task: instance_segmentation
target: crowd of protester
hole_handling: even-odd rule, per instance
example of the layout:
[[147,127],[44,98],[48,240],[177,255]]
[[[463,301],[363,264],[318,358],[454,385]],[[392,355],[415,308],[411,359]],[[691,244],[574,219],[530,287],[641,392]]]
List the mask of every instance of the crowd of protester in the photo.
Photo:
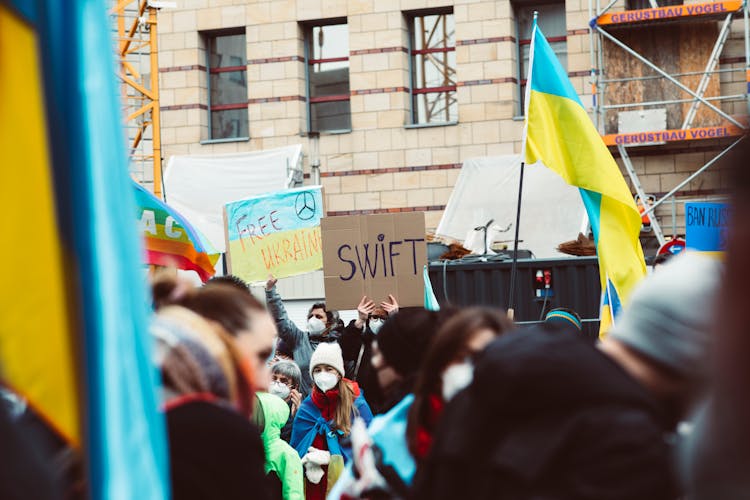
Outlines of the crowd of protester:
[[396,296],[377,306],[366,296],[360,301],[357,318],[345,326],[323,302],[312,305],[305,330],[290,321],[272,278],[266,285],[267,308],[251,295],[247,286],[233,278],[218,278],[197,289],[168,277],[155,281],[152,333],[157,341],[156,359],[162,373],[169,438],[172,487],[175,498],[279,498],[288,499],[405,498],[444,499],[463,498],[635,498],[676,499],[685,494],[686,482],[680,480],[677,452],[691,434],[680,434],[709,387],[715,307],[723,270],[718,260],[690,252],[661,266],[642,282],[608,334],[594,343],[582,333],[581,319],[572,309],[553,308],[541,324],[518,329],[502,310],[487,307],[445,308],[439,311],[399,307]]
[[[394,295],[379,304],[362,296],[355,319],[346,325],[322,302],[310,307],[305,329],[291,322],[272,276],[265,285],[266,304],[254,297],[247,285],[233,276],[216,278],[197,288],[168,273],[152,280],[153,314],[150,328],[163,387],[162,402],[168,430],[171,491],[174,499],[457,499],[722,499],[750,497],[748,466],[750,406],[747,396],[750,345],[744,314],[750,271],[745,250],[750,243],[750,230],[742,221],[750,212],[750,174],[739,168],[725,261],[689,251],[657,266],[639,285],[605,337],[594,340],[584,335],[580,316],[561,306],[548,312],[543,323],[519,328],[501,309],[486,307],[428,309],[400,307]],[[45,427],[7,390],[0,405],[0,451],[19,450],[12,466],[0,467],[2,483],[62,450],[51,434],[10,432],[11,426]],[[31,497],[61,498],[41,476]]]

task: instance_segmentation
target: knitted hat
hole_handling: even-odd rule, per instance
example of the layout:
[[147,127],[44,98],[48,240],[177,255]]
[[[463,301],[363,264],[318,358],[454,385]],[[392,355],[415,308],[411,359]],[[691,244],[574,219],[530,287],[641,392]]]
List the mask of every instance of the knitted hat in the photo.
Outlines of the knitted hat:
[[556,308],[549,311],[545,317],[544,323],[558,325],[569,328],[572,327],[579,331],[582,331],[582,325],[580,317],[575,311],[564,308]]
[[692,252],[683,252],[656,271],[636,287],[624,311],[617,319],[615,325],[609,332],[610,337],[619,341],[687,379],[702,380],[708,376],[710,348],[713,343],[711,332],[714,320],[714,305],[722,268],[718,261],[704,255]]
[[219,363],[202,344],[186,332],[185,325],[176,322],[171,318],[163,317],[157,314],[150,325],[150,331],[156,341],[155,353],[157,364],[161,370],[164,388],[176,395],[209,392],[222,399],[230,400],[230,390],[228,381]]
[[318,365],[326,364],[336,369],[343,378],[344,376],[344,365],[342,353],[340,346],[336,342],[324,343],[319,344],[311,357],[309,367],[310,376],[312,377],[314,368]]
[[378,333],[376,340],[380,351],[388,365],[392,366],[401,376],[408,377],[418,371],[431,340],[441,325],[444,314],[417,308],[401,310],[387,319]]

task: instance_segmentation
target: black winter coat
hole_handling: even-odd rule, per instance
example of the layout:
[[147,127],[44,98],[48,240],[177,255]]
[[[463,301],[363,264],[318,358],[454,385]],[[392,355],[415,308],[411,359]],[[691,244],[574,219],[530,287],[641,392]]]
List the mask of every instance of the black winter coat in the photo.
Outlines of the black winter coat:
[[[342,352],[345,368],[345,377],[358,383],[369,406],[374,414],[382,413],[383,399],[376,372],[372,366],[372,343],[377,338],[367,325],[361,330],[355,326],[355,320],[353,320],[344,329],[339,341]],[[356,368],[359,359],[359,369]]]
[[168,410],[166,414],[169,438],[169,455],[173,500],[238,499],[269,500],[268,483],[264,469],[265,457],[263,445],[258,429],[244,417],[231,409],[210,402],[193,401]]
[[673,499],[677,496],[666,437],[667,425],[654,399],[617,364],[594,346],[575,336],[540,329],[513,332],[502,336],[489,345],[477,361],[472,385],[454,398],[445,409],[431,453],[420,467],[415,483],[415,497],[422,499],[545,499],[605,500],[610,499]]

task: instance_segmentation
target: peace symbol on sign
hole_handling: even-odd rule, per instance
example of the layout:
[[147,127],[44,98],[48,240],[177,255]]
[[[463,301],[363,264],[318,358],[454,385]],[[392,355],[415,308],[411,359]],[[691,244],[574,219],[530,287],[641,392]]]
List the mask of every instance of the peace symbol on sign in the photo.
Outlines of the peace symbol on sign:
[[305,191],[298,194],[295,201],[295,211],[299,220],[310,220],[315,216],[316,210],[316,204],[314,195],[310,192]]

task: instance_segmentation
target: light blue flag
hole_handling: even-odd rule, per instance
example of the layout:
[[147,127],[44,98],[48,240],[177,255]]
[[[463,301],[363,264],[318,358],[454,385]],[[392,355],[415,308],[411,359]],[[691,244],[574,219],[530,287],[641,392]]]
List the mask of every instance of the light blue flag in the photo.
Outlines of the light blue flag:
[[431,311],[440,311],[440,306],[432,288],[431,281],[429,276],[427,264],[423,267],[424,289],[424,308]]
[[69,295],[77,317],[82,358],[81,379],[85,385],[80,399],[85,415],[85,451],[91,499],[169,499],[166,429],[163,415],[160,411],[158,373],[151,361],[152,344],[147,328],[148,303],[146,285],[141,266],[142,249],[133,216],[136,206],[128,172],[121,111],[116,85],[110,22],[106,14],[107,3],[100,0],[15,0],[37,16],[29,19],[36,27],[42,59],[48,130],[51,147],[58,220],[72,280]]

